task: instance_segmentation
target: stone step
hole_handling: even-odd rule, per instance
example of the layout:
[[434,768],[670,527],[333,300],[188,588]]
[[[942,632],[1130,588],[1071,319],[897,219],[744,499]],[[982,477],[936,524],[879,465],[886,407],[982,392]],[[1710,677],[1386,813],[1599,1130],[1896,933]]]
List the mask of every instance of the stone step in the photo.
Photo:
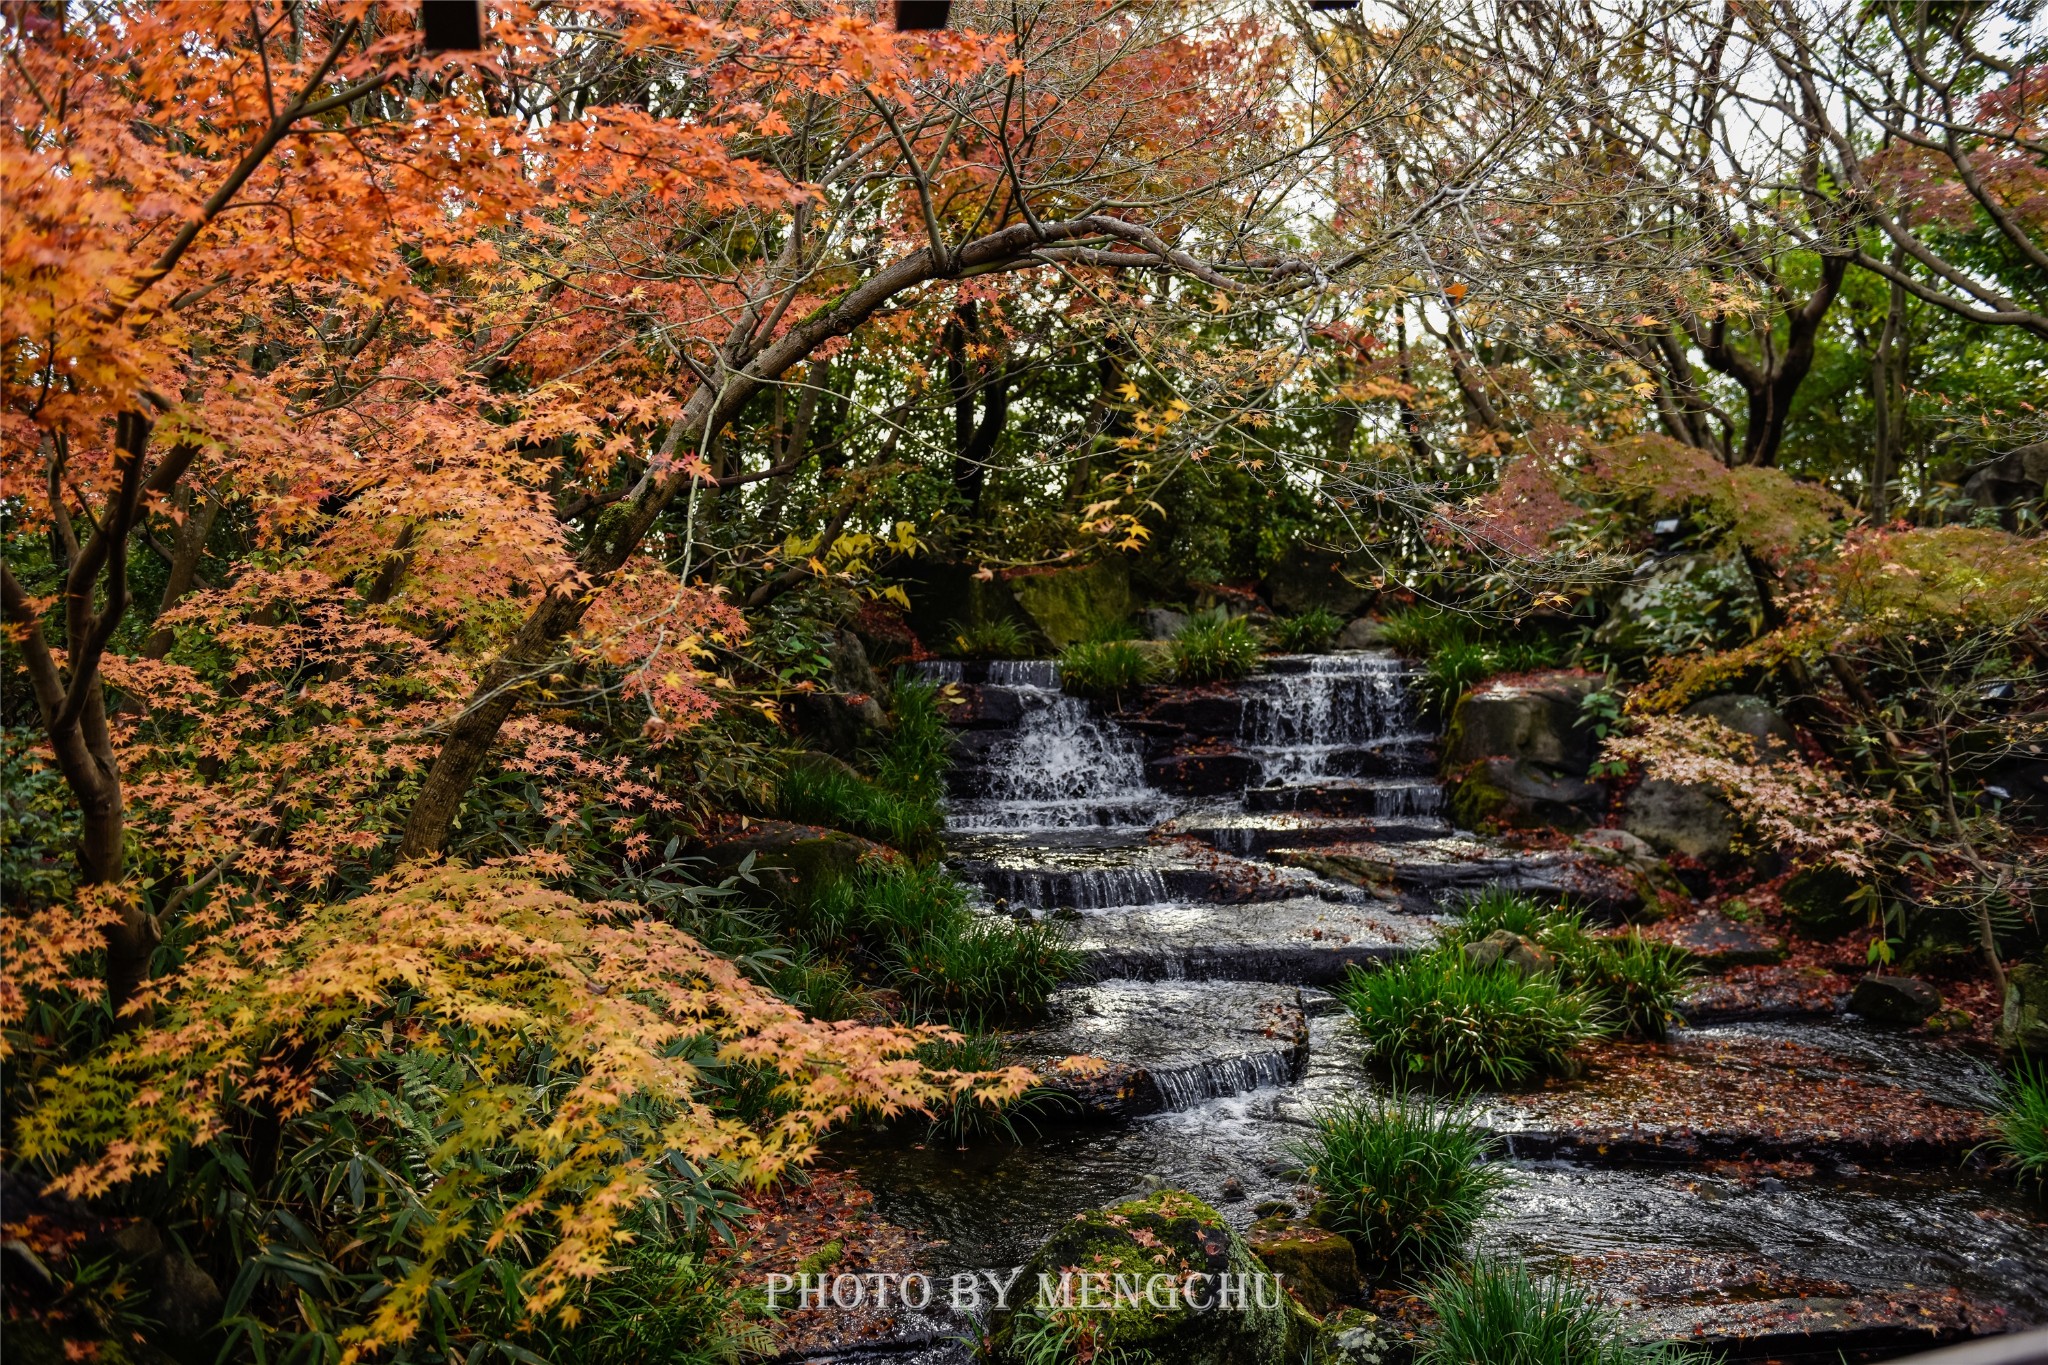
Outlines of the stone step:
[[1084,910],[1185,901],[1237,904],[1309,895],[1338,900],[1359,900],[1359,890],[1325,880],[1306,870],[1241,859],[1189,841],[1137,840],[1115,837],[1085,843],[1085,834],[1052,846],[1035,838],[955,840],[954,870],[1005,909],[1073,908]]
[[1200,812],[1175,818],[1161,827],[1164,833],[1198,839],[1239,857],[1263,854],[1279,848],[1376,843],[1394,844],[1444,837],[1452,833],[1448,821],[1432,817],[1413,817],[1382,820],[1292,812],[1256,812],[1222,810]]
[[1442,790],[1435,781],[1397,778],[1335,778],[1306,782],[1254,787],[1245,792],[1245,809],[1250,812],[1296,812],[1340,816],[1364,816],[1378,821],[1438,817],[1443,807]]
[[1082,915],[1075,926],[1075,943],[1082,955],[1082,973],[1090,979],[1253,981],[1324,985],[1340,981],[1350,966],[1362,966],[1426,946],[1435,936],[1434,918],[1408,914],[1375,902],[1341,904],[1317,897],[1301,897],[1237,906],[1192,903],[1121,907]]

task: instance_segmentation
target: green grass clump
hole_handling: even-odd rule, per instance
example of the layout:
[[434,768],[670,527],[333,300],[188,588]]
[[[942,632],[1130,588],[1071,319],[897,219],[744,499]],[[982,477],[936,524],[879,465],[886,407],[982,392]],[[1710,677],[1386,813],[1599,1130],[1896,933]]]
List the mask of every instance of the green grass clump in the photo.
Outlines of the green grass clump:
[[1060,927],[1047,923],[1021,923],[976,914],[967,907],[965,889],[942,867],[893,864],[868,868],[820,887],[807,903],[792,912],[792,928],[803,943],[821,954],[858,957],[867,962],[881,982],[899,991],[912,1014],[956,1018],[992,1018],[1039,1012],[1051,991],[1074,971],[1078,959]]
[[1074,694],[1102,699],[1115,699],[1135,690],[1151,679],[1151,662],[1143,650],[1130,641],[1112,640],[1072,645],[1060,655],[1058,662],[1063,689]]
[[556,1357],[601,1365],[636,1365],[645,1361],[661,1361],[668,1365],[724,1365],[773,1350],[758,1295],[743,1290],[726,1273],[693,1255],[641,1242],[626,1249],[616,1270],[594,1279],[575,1328],[560,1329]]
[[2048,1068],[2023,1060],[2001,1090],[2002,1107],[1991,1122],[1998,1135],[1993,1145],[2015,1170],[2021,1183],[2048,1190]]
[[1344,626],[1343,619],[1325,608],[1317,607],[1292,617],[1281,619],[1274,624],[1272,631],[1275,643],[1281,650],[1291,653],[1319,653],[1329,650]]
[[[946,1141],[962,1148],[977,1137],[995,1136],[1011,1142],[1023,1141],[1022,1128],[1032,1127],[1028,1117],[1052,1097],[1054,1092],[1034,1088],[1007,1102],[993,1103],[972,1093],[956,1093],[947,1106],[936,1111],[927,1125],[926,1142]],[[957,1041],[924,1043],[916,1050],[917,1059],[931,1071],[986,1072],[998,1070],[1012,1063],[1000,1038],[976,1025],[963,1025]]]
[[1683,991],[1696,969],[1687,954],[1677,947],[1647,939],[1633,929],[1620,936],[1596,936],[1587,932],[1580,914],[1567,907],[1492,885],[1465,902],[1451,938],[1461,946],[1503,929],[1534,941],[1558,960],[1560,986],[1583,993],[1592,1001],[1604,1026],[1631,1037],[1661,1042],[1667,1036]]
[[1574,1049],[1602,1032],[1593,1004],[1583,992],[1562,988],[1553,976],[1524,976],[1507,965],[1481,969],[1471,965],[1455,941],[1367,972],[1353,966],[1337,992],[1378,1061],[1392,1072],[1455,1091],[1520,1084],[1544,1075],[1569,1073]]
[[1396,611],[1383,620],[1381,638],[1391,648],[1404,656],[1424,658],[1449,644],[1466,642],[1476,634],[1473,622],[1464,614],[1418,605]]
[[948,652],[955,657],[970,659],[1013,659],[1030,657],[1034,651],[1027,631],[1015,621],[1005,618],[971,623],[952,622],[947,629]]
[[1704,1365],[1708,1357],[1670,1345],[1637,1343],[1622,1336],[1617,1318],[1589,1300],[1584,1291],[1565,1277],[1538,1278],[1520,1263],[1480,1262],[1470,1267],[1444,1270],[1426,1288],[1424,1297],[1436,1320],[1425,1336],[1415,1358],[1417,1365]]
[[1233,680],[1247,676],[1257,664],[1261,653],[1260,639],[1248,621],[1213,612],[1197,615],[1171,642],[1170,655],[1175,676],[1181,681],[1195,683]]
[[850,768],[810,755],[792,764],[776,782],[775,810],[785,818],[842,829],[919,855],[932,849],[945,820],[941,802],[952,739],[938,708],[937,689],[928,684],[906,678],[896,685],[892,730],[884,746],[869,755],[876,775],[872,782]]
[[1416,684],[1425,712],[1438,718],[1447,715],[1462,694],[1492,676],[1554,667],[1563,661],[1566,651],[1552,635],[1523,639],[1500,638],[1468,615],[1418,605],[1393,614],[1384,622],[1382,638],[1399,654],[1423,661]]
[[1352,1241],[1368,1274],[1381,1278],[1396,1270],[1429,1270],[1459,1256],[1470,1232],[1508,1178],[1500,1168],[1485,1162],[1493,1146],[1490,1136],[1466,1116],[1447,1107],[1398,1095],[1361,1099],[1323,1109],[1313,1116],[1314,1134],[1291,1147],[1319,1194],[1318,1221]]

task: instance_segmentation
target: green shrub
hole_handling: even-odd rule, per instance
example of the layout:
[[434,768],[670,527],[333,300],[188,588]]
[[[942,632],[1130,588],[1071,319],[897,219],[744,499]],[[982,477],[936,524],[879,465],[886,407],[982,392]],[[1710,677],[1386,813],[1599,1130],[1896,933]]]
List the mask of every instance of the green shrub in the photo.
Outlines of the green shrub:
[[1320,653],[1328,650],[1344,627],[1343,619],[1325,608],[1317,607],[1295,616],[1278,620],[1273,627],[1273,635],[1276,645],[1283,651],[1293,653]]
[[1398,1095],[1359,1099],[1323,1109],[1313,1116],[1314,1134],[1291,1147],[1321,1196],[1317,1220],[1352,1242],[1369,1274],[1379,1277],[1398,1269],[1430,1269],[1459,1255],[1471,1230],[1508,1178],[1500,1168],[1484,1161],[1493,1146],[1490,1136],[1466,1116],[1447,1107]]
[[1382,640],[1398,653],[1408,657],[1425,658],[1448,645],[1467,643],[1476,633],[1473,621],[1463,614],[1423,605],[1401,609],[1385,618],[1382,627]]
[[1621,936],[1596,936],[1587,932],[1577,911],[1497,886],[1488,886],[1466,901],[1450,937],[1460,946],[1504,929],[1535,941],[1558,960],[1560,986],[1589,996],[1603,1025],[1632,1037],[1662,1041],[1677,1015],[1678,1002],[1696,967],[1681,948],[1647,939],[1633,928]]
[[791,766],[776,783],[775,810],[784,818],[843,830],[914,852],[930,847],[943,826],[943,811],[935,799],[905,797],[852,773],[811,761]]
[[875,758],[876,782],[885,790],[906,801],[926,804],[936,809],[944,795],[946,773],[951,761],[953,735],[940,711],[937,687],[919,679],[903,678],[894,686],[893,727],[888,739]]
[[2048,1068],[2023,1060],[2001,1090],[2002,1107],[1992,1120],[1997,1135],[1994,1146],[2015,1169],[2021,1183],[2048,1189]]
[[1424,1298],[1435,1319],[1415,1357],[1416,1365],[1705,1365],[1706,1356],[1668,1345],[1635,1343],[1621,1336],[1619,1320],[1590,1301],[1583,1290],[1564,1277],[1537,1278],[1522,1264],[1486,1261],[1442,1272],[1426,1286]]
[[1134,691],[1151,678],[1151,663],[1144,651],[1130,641],[1104,641],[1072,645],[1059,656],[1059,667],[1063,689],[1078,695],[1109,699]]
[[726,1365],[773,1350],[757,1296],[740,1289],[728,1276],[694,1256],[643,1243],[626,1250],[617,1269],[594,1280],[576,1328],[556,1331],[550,1355],[588,1365],[633,1365],[657,1361],[665,1365]]
[[1455,941],[1367,972],[1353,966],[1337,992],[1378,1061],[1394,1073],[1455,1090],[1512,1085],[1572,1069],[1572,1050],[1601,1032],[1593,1004],[1583,993],[1561,987],[1552,976],[1524,976],[1511,967],[1476,968]]
[[1204,682],[1234,680],[1249,674],[1258,662],[1261,651],[1259,638],[1248,621],[1215,613],[1203,613],[1193,619],[1171,642],[1170,651],[1175,677],[1184,682]]
[[949,651],[954,657],[974,659],[1012,659],[1030,657],[1034,652],[1029,633],[1014,620],[1003,618],[994,620],[967,623],[953,622],[947,628]]
[[1078,960],[1060,927],[1047,923],[1026,924],[976,914],[967,906],[965,889],[941,866],[895,865],[872,867],[819,888],[806,904],[792,913],[792,927],[805,944],[822,953],[859,954],[902,996],[911,1013],[959,1018],[989,1018],[1038,1012],[1053,989],[1074,972]]

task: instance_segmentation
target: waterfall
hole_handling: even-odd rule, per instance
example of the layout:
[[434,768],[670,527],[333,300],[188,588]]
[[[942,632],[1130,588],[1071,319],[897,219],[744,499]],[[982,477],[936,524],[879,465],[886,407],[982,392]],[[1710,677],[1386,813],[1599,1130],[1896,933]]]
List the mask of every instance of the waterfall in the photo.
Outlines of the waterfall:
[[1417,731],[1409,684],[1411,677],[1400,660],[1391,654],[1356,653],[1277,661],[1273,672],[1252,679],[1245,686],[1246,703],[1239,735],[1240,748],[1260,759],[1263,782],[1270,785],[1309,783],[1339,775],[1332,771],[1332,758],[1387,741],[1427,742],[1427,736]]
[[990,868],[981,872],[979,879],[989,896],[1002,898],[1015,906],[1037,909],[1068,907],[1083,910],[1158,904],[1171,897],[1165,876],[1158,868],[1126,867],[1075,869],[1022,869]]
[[1293,1077],[1295,1065],[1291,1055],[1273,1050],[1249,1055],[1208,1059],[1182,1066],[1152,1070],[1151,1075],[1160,1093],[1164,1109],[1179,1111],[1192,1109],[1206,1101],[1288,1083]]
[[961,832],[1101,827],[1145,828],[1170,815],[1173,803],[1144,783],[1143,749],[1137,740],[1100,714],[1093,704],[1060,691],[1056,662],[1039,660],[989,662],[985,687],[1002,687],[1016,694],[1024,712],[1017,727],[986,748],[975,775],[973,798],[953,803],[948,827]]

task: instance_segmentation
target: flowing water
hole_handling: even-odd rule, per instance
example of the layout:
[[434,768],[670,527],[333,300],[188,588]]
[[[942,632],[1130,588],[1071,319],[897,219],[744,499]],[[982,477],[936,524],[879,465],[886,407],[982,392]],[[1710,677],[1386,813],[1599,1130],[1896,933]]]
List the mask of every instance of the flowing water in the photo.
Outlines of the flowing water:
[[[1013,722],[964,736],[949,817],[951,859],[988,911],[1068,921],[1083,958],[1082,979],[1057,992],[1045,1021],[1012,1036],[1020,1060],[1089,1053],[1149,1075],[1148,1112],[1113,1123],[1077,1123],[1040,1111],[1023,1141],[913,1147],[881,1134],[852,1136],[842,1149],[888,1216],[932,1240],[932,1271],[1020,1265],[1062,1220],[1165,1183],[1195,1191],[1242,1227],[1262,1200],[1307,1204],[1292,1151],[1316,1108],[1368,1090],[1371,1075],[1329,987],[1347,971],[1430,942],[1437,922],[1430,899],[1493,878],[1545,886],[1541,860],[1481,845],[1448,829],[1404,669],[1390,654],[1363,653],[1277,660],[1244,685],[1235,748],[1257,761],[1244,792],[1195,802],[1146,785],[1146,739],[1088,703],[1061,694],[1052,664],[926,665],[927,676],[1007,692]],[[1843,1163],[1786,1170],[1508,1158],[1514,1181],[1477,1236],[1479,1249],[1582,1272],[1651,1331],[1733,1335],[1761,1354],[1788,1355],[1782,1306],[1952,1289],[2020,1324],[2048,1319],[2048,1218],[2006,1182],[1957,1169],[1861,1170]],[[1703,1038],[1812,1046],[1876,1084],[1902,1086],[1950,1105],[1985,1105],[1989,1072],[1951,1051],[1842,1024],[1762,1023],[1694,1031]],[[1373,847],[1397,884],[1408,871],[1422,895],[1338,884],[1266,856],[1279,847]],[[1885,1353],[1883,1331],[1828,1337]],[[965,1359],[956,1348],[933,1346],[919,1360]]]

